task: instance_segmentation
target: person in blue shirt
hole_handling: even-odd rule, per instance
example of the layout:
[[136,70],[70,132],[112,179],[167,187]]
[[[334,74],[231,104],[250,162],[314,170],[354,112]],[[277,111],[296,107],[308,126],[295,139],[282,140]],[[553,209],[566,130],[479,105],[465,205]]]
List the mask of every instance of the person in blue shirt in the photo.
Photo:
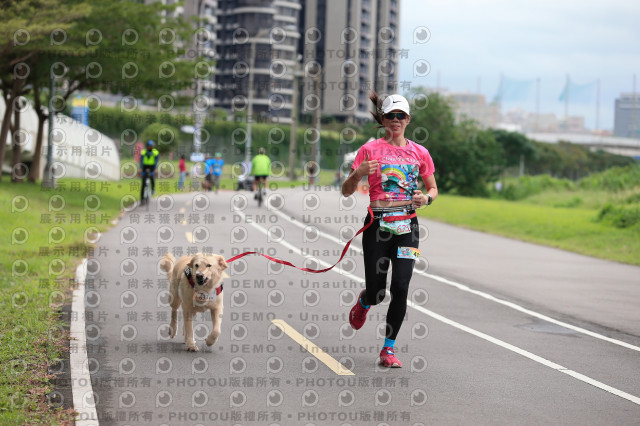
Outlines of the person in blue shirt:
[[140,161],[140,165],[142,180],[141,190],[140,194],[141,204],[144,203],[143,195],[144,195],[146,175],[150,175],[150,179],[152,194],[155,194],[155,178],[154,180],[155,171],[157,167],[159,159],[159,151],[154,146],[154,142],[150,139],[147,143],[146,148],[141,151]]
[[212,187],[215,187],[215,192],[217,193],[220,183],[220,178],[222,173],[224,162],[221,157],[221,152],[215,153],[215,158],[211,158],[210,154],[207,154],[205,162],[205,180],[203,183],[203,187],[208,191],[210,191]]
[[216,151],[214,159],[211,162],[212,185],[215,189],[216,194],[220,186],[220,179],[223,171],[224,161],[221,157],[221,153]]

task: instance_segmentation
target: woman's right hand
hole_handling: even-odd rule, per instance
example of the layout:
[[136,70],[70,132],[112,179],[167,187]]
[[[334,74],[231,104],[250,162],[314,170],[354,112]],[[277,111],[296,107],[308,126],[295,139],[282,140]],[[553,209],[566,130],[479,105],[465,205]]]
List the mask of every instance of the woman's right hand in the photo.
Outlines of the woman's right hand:
[[364,161],[360,164],[356,170],[357,176],[362,177],[367,176],[376,172],[378,167],[378,160],[369,160],[368,154]]

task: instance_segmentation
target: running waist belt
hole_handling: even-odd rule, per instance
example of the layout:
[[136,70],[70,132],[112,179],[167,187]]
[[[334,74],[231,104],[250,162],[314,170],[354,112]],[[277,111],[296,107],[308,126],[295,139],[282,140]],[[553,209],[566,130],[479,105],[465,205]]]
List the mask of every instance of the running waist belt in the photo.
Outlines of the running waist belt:
[[[306,272],[315,273],[321,273],[326,272],[334,268],[344,257],[352,241],[360,234],[370,227],[373,223],[375,218],[370,206],[368,208],[370,219],[349,241],[348,241],[344,248],[340,257],[336,263],[329,267],[324,269],[314,269],[298,267],[287,261],[279,259],[260,253],[253,251],[241,253],[225,261],[228,263],[232,262],[247,255],[254,254],[258,254],[270,260],[271,261],[295,268]],[[415,217],[415,211],[412,216]]]

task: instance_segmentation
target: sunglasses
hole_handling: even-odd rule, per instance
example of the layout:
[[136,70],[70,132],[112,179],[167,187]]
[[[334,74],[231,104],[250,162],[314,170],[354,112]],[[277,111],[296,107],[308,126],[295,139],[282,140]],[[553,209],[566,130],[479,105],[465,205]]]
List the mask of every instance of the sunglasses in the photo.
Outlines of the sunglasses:
[[407,114],[403,112],[389,112],[391,113],[384,114],[384,118],[389,119],[387,120],[392,120],[396,118],[399,120],[404,120],[407,116]]

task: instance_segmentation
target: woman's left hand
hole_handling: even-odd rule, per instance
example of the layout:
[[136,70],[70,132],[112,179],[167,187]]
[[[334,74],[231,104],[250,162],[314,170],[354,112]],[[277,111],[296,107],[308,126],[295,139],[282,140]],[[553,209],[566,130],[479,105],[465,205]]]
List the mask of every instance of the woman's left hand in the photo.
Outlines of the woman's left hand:
[[414,194],[412,198],[413,207],[417,209],[427,204],[427,196],[420,191],[421,190],[414,190]]

